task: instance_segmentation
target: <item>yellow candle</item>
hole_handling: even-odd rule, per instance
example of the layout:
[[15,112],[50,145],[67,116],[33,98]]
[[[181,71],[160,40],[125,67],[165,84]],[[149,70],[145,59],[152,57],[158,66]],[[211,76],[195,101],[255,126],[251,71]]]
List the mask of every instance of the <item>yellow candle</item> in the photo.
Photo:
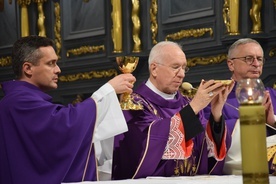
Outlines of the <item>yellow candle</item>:
[[251,183],[269,184],[268,165],[267,159],[266,140],[266,133],[265,124],[266,120],[265,115],[265,111],[264,107],[260,104],[254,104],[246,105],[242,104],[239,108],[240,117],[241,137],[242,164],[243,180],[243,184],[253,184]]

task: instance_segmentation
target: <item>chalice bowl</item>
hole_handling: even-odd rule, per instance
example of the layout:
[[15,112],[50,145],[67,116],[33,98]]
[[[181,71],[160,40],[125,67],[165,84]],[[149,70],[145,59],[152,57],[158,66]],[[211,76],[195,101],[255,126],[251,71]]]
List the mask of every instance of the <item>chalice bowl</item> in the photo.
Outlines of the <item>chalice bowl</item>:
[[[139,60],[139,57],[123,56],[119,56],[115,58],[121,72],[125,74],[127,73],[131,73],[135,70]],[[130,93],[124,93],[122,95],[120,103],[122,111],[123,110],[141,110],[143,109],[143,105],[139,103],[134,103]]]

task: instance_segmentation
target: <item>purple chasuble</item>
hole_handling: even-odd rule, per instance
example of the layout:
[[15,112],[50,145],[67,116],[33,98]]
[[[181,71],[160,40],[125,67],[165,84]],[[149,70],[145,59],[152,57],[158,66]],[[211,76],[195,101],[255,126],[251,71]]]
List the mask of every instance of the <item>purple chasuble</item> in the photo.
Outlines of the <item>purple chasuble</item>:
[[[162,176],[169,177],[175,175],[215,174],[221,174],[223,165],[223,161],[216,162],[210,173],[208,167],[208,153],[205,132],[200,133],[193,137],[194,146],[191,157],[186,160],[161,160],[168,140],[170,127],[171,118],[183,108],[191,108],[189,105],[189,99],[177,92],[175,99],[166,100],[151,90],[144,83],[133,93],[134,101],[138,101],[143,104],[144,108],[143,110],[129,110],[123,111],[128,125],[129,131],[121,135],[115,137],[114,153],[113,158],[113,169],[112,178],[115,179],[138,178],[144,178],[148,176]],[[196,126],[193,127],[194,121],[184,121],[187,120],[200,120],[203,127],[206,128],[207,121],[201,112],[196,116],[192,110],[185,114],[186,118],[183,120],[185,129],[184,130],[186,136],[192,128],[196,128]],[[185,124],[190,124],[189,128],[186,128]],[[229,142],[228,137],[227,135],[227,141]]]
[[[33,85],[22,81],[11,81],[3,83],[2,87],[6,96],[0,102],[0,184],[22,183],[31,184],[59,184],[62,182],[73,182],[82,181],[82,178],[87,181],[92,181],[97,180],[94,149],[91,143],[96,119],[96,106],[94,101],[90,98],[74,106],[72,105],[65,106],[51,103],[52,98]],[[84,113],[89,109],[91,113]]]

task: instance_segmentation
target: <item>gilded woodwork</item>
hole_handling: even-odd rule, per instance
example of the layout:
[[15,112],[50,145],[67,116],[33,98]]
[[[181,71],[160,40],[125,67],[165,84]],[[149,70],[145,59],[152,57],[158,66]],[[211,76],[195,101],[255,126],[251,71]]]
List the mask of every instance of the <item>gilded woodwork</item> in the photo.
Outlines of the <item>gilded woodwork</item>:
[[274,48],[269,51],[269,55],[270,57],[274,57],[276,54],[276,48]]
[[137,53],[140,52],[141,52],[141,41],[139,35],[140,37],[140,33],[141,25],[139,16],[140,8],[140,1],[138,0],[132,0],[132,15],[133,31],[132,30],[133,36],[133,43],[134,41],[133,52]]
[[252,21],[252,28],[251,33],[253,34],[257,34],[262,32],[261,23],[261,14],[262,0],[252,0],[252,6],[249,13]]
[[78,94],[77,95],[76,99],[73,100],[72,103],[74,105],[83,101],[83,99],[82,95]]
[[276,9],[276,0],[273,0],[274,6]]
[[222,62],[226,60],[227,58],[227,54],[220,54],[216,56],[204,57],[200,57],[188,58],[187,61],[187,65],[188,67],[192,67],[198,65],[204,65],[217,64]]
[[223,17],[226,28],[227,33],[230,35],[238,35],[240,34],[239,29],[239,0],[226,0],[224,1],[223,10]]
[[55,7],[54,11],[55,13],[55,23],[54,30],[55,38],[56,52],[59,59],[61,58],[61,50],[62,46],[61,37],[61,26],[60,9],[60,5],[57,1],[54,5]]
[[29,27],[28,14],[28,10],[27,6],[30,5],[31,1],[32,0],[17,0],[17,2],[21,7],[21,36],[23,37],[25,36],[29,36]]
[[229,0],[225,0],[224,2],[223,9],[223,17],[224,23],[226,27],[226,32],[229,33],[230,33],[230,13]]
[[122,51],[122,15],[121,0],[111,0],[112,5],[113,9],[111,14],[113,25],[113,27],[111,31],[112,38],[114,47],[113,52],[116,53],[121,53]]
[[171,34],[167,35],[165,39],[166,41],[169,40],[179,40],[183,38],[194,37],[200,37],[206,34],[206,32],[209,32],[211,37],[212,35],[213,37],[213,29],[211,28],[201,28],[199,29],[194,29],[182,30],[178,32]]
[[71,82],[79,80],[88,80],[94,78],[101,78],[110,77],[118,75],[117,70],[113,69],[108,69],[110,70],[97,71],[93,71],[81,73],[68,75],[59,76],[59,81],[64,82]]
[[47,1],[48,0],[33,0],[36,4],[37,2],[38,18],[37,22],[38,30],[38,35],[41,36],[46,37],[46,32],[45,23],[44,25],[45,21],[45,17],[43,7],[43,3]]
[[89,53],[96,53],[101,51],[105,51],[105,49],[104,45],[101,45],[97,46],[81,46],[81,47],[68,50],[66,54],[68,58],[69,57],[72,55],[78,56],[81,55]]
[[151,1],[150,14],[151,29],[152,35],[152,42],[154,45],[157,44],[157,40],[156,39],[158,31],[157,15],[158,11],[158,7],[157,0],[153,0]]
[[12,58],[9,56],[5,57],[1,57],[0,60],[0,65],[1,67],[10,66],[12,65]]

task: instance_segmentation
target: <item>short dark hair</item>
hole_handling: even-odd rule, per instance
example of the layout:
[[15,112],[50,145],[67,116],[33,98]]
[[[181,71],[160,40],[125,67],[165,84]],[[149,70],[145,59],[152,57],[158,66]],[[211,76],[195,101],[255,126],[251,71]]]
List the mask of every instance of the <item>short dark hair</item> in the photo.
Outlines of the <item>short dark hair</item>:
[[52,39],[35,35],[31,35],[31,36],[22,37],[14,43],[12,50],[12,66],[14,73],[17,78],[20,78],[22,75],[22,67],[24,63],[28,61],[29,62],[35,64],[37,64],[39,60],[42,56],[39,50],[40,47],[44,47],[51,46],[54,48],[54,43]]

